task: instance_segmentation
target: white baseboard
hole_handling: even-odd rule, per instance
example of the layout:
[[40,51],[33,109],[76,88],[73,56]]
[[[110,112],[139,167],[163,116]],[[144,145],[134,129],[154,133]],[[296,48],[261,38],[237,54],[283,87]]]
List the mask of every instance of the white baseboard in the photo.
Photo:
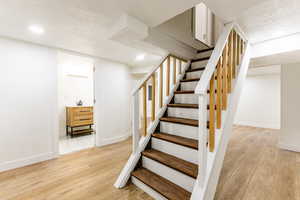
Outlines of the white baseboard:
[[98,141],[97,139],[97,143],[96,146],[99,147],[100,147],[116,143],[123,141],[129,138],[132,135],[129,133],[127,133],[122,136],[120,136],[112,138],[102,140]]
[[[50,153],[41,154],[29,157],[6,162],[0,163],[0,172],[2,172],[18,168],[41,162],[48,160],[53,159],[56,157],[57,157],[57,153],[53,152],[48,152]],[[112,138],[106,140],[102,140],[100,144],[97,144],[98,147],[107,145],[123,141],[130,137],[130,134],[128,133],[126,134],[118,137]]]
[[295,145],[291,144],[287,144],[281,143],[279,141],[278,146],[281,150],[282,149],[296,152],[300,152],[300,146]]
[[254,127],[265,128],[276,129],[280,129],[280,123],[269,123],[263,122],[247,121],[238,121],[233,124],[235,125],[250,126]]
[[41,154],[25,158],[11,161],[8,161],[0,164],[0,172],[4,172],[5,171],[14,169],[22,167],[33,164],[41,162],[55,158],[54,153],[52,152],[48,152],[50,153]]

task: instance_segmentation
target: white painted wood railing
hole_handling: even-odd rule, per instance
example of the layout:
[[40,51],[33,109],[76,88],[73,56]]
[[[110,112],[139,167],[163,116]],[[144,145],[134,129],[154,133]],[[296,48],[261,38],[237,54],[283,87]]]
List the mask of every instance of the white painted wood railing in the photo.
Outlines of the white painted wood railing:
[[[163,57],[159,65],[151,70],[132,92],[132,132],[133,142],[132,153],[129,159],[114,185],[118,188],[124,187],[128,180],[141,155],[141,153],[145,148],[149,141],[152,134],[158,125],[160,117],[162,117],[167,108],[167,104],[170,103],[174,93],[178,87],[181,80],[190,64],[191,63],[182,58],[170,54]],[[149,103],[151,109],[147,109]],[[150,85],[152,89],[148,89]],[[150,92],[151,94],[151,98],[149,98]]]
[[[187,60],[178,57],[174,55],[169,54],[162,59],[158,67],[156,67],[146,75],[146,76],[139,84],[132,94],[133,100],[132,109],[133,119],[132,121],[133,149],[134,154],[137,150],[138,145],[141,136],[146,136],[148,132],[148,128],[150,123],[155,121],[157,117],[157,111],[161,109],[164,105],[164,99],[170,96],[170,91],[176,84],[178,78],[182,75],[183,67],[187,62]],[[150,110],[150,114],[148,111],[148,100],[151,101]],[[140,107],[142,107],[142,114],[140,114]],[[150,91],[149,86],[152,86]],[[142,100],[140,103],[140,98]]]
[[219,38],[206,67],[196,88],[195,93],[199,98],[199,122],[198,157],[199,161],[198,176],[192,195],[192,200],[212,200],[214,195],[228,142],[229,137],[232,129],[233,119],[238,103],[239,96],[245,79],[249,64],[250,58],[250,45],[245,35],[238,25],[234,23],[230,23],[225,26],[223,31]]

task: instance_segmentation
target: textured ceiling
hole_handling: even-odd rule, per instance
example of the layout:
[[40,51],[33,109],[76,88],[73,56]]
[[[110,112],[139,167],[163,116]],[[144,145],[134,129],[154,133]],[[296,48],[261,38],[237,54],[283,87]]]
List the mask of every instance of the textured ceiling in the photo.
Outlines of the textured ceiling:
[[263,1],[247,9],[238,17],[238,21],[250,38],[251,42],[255,43],[290,35],[295,33],[300,32],[300,0],[266,0],[268,1]]
[[242,1],[234,0],[204,0],[214,12],[221,18],[225,21],[228,22],[236,20],[240,24],[244,31],[248,36],[252,43],[262,42],[266,40],[270,40],[276,38],[300,32],[300,0],[247,0]]
[[[180,0],[154,0],[150,1],[142,0],[47,0],[0,0],[0,36],[36,43],[48,46],[77,52],[93,56],[105,58],[128,64],[134,66],[140,66],[151,65],[157,62],[165,52],[161,49],[149,46],[145,48],[145,44],[136,43],[131,45],[125,45],[109,39],[111,34],[111,29],[113,25],[122,14],[126,13],[139,19],[149,26],[155,26],[182,12],[187,9],[200,2],[200,0],[188,0],[184,1]],[[40,36],[34,35],[28,31],[28,26],[32,24],[42,25],[45,29],[45,34]],[[142,62],[135,62],[135,56],[141,53],[146,53],[146,59]]]

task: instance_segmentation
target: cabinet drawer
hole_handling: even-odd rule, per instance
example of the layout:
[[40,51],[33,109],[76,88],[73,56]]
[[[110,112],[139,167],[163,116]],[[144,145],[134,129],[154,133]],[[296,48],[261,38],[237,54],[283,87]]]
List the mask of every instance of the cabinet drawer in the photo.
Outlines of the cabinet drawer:
[[73,111],[74,114],[79,114],[77,115],[88,113],[93,113],[93,108],[88,107],[85,107],[81,108],[75,108]]
[[75,120],[71,122],[71,126],[78,126],[89,125],[93,124],[93,120],[91,119],[81,119],[79,120]]
[[93,122],[93,114],[91,113],[83,115],[75,115],[73,119],[75,121],[79,121],[92,120]]

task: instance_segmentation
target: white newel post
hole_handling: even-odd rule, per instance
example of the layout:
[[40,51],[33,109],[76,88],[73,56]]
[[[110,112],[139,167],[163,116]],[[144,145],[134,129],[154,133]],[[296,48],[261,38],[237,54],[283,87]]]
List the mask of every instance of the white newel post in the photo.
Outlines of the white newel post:
[[133,147],[133,154],[137,153],[140,138],[139,129],[139,94],[140,93],[136,92],[133,97],[133,101],[132,112],[133,116],[132,121],[132,135],[133,143],[132,141]]
[[203,188],[207,173],[207,131],[207,98],[205,94],[200,94],[199,97],[199,122],[198,131],[199,135],[198,142],[198,155],[199,153],[198,160],[198,182],[201,187]]

